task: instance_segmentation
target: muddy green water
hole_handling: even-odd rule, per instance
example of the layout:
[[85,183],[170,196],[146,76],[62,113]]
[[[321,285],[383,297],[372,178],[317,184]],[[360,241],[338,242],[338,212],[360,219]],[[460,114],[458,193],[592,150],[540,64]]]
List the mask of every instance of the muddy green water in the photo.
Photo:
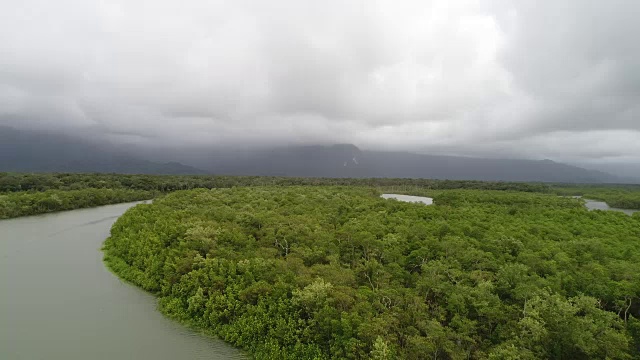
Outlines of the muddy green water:
[[244,358],[242,353],[221,341],[200,335],[165,317],[156,310],[156,299],[151,295],[131,285],[122,282],[105,268],[100,248],[116,218],[134,204],[121,204],[102,207],[0,221],[0,359],[56,360],[93,359],[235,359]]

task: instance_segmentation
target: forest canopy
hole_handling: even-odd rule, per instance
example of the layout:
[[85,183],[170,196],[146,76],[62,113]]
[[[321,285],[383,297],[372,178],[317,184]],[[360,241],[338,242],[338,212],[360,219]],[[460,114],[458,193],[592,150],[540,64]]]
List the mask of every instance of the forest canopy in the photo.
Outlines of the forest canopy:
[[163,313],[212,333],[262,359],[487,359],[637,359],[640,345],[640,217],[611,212],[587,211],[579,200],[550,194],[480,190],[434,190],[434,207],[380,199],[378,190],[368,187],[302,186],[280,187],[263,186],[174,192],[150,204],[133,207],[117,220],[104,247],[106,262],[116,274],[158,295]]

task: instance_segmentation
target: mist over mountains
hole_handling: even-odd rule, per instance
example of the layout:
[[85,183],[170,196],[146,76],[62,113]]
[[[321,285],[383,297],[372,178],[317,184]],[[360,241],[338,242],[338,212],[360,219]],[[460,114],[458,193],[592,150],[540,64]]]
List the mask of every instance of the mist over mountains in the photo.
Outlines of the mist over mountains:
[[159,163],[139,158],[100,143],[96,144],[64,135],[33,131],[24,131],[6,127],[0,127],[0,171],[27,172],[93,172],[135,174],[205,174],[205,171],[175,162]]
[[615,176],[601,171],[591,170],[547,160],[492,159],[420,154],[405,152],[391,152],[362,150],[351,144],[292,146],[257,150],[237,151],[211,151],[198,154],[198,160],[190,161],[190,156],[183,156],[184,161],[151,161],[143,155],[104,144],[97,144],[70,136],[33,131],[18,130],[7,127],[0,127],[0,171],[33,172],[109,172],[118,173],[252,175],[310,177],[358,177],[425,178],[442,179],[598,183],[614,183],[635,182],[634,179]]
[[532,181],[549,182],[605,183],[625,182],[630,180],[599,171],[585,169],[548,160],[539,161],[507,159],[490,159],[419,154],[407,152],[390,152],[361,150],[352,144],[340,144],[331,146],[301,146],[277,148],[249,154],[241,158],[221,160],[208,169],[218,174],[318,177],[377,177],[400,178],[421,178],[467,180]]

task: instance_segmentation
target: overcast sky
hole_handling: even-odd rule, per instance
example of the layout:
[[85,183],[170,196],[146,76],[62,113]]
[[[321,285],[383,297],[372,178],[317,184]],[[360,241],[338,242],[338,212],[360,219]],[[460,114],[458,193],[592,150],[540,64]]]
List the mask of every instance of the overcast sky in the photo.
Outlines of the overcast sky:
[[640,163],[640,20],[640,0],[427,1],[263,0],[196,1],[132,0],[0,0],[0,123],[27,128],[102,134],[112,141],[172,145],[248,145],[351,142],[363,148],[509,157],[548,158],[564,161],[616,161]]

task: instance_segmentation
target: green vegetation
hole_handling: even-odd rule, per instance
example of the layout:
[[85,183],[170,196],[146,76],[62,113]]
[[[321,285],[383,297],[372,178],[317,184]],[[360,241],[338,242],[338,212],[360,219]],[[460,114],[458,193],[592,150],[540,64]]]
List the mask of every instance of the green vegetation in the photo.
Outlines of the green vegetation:
[[600,211],[588,212],[579,201],[550,194],[479,190],[421,190],[435,196],[435,207],[381,199],[374,187],[266,186],[176,192],[129,210],[117,220],[104,247],[106,263],[121,277],[158,295],[162,312],[172,317],[209,331],[263,359],[623,359],[640,358],[640,216]]
[[236,177],[230,176],[148,175],[100,174],[52,173],[0,173],[0,219],[88,207],[153,198],[173,191],[200,188],[228,188],[236,186],[283,186],[306,185],[315,186],[338,185],[380,186],[402,189],[458,189],[462,188],[502,190],[513,190],[533,192],[550,190],[546,185],[536,184],[469,181],[444,181],[424,179],[349,179],[268,177],[246,176]]
[[[149,175],[50,173],[0,173],[0,195],[10,193],[20,193],[25,194],[50,190],[115,189],[139,190],[150,192],[149,198],[179,190],[202,188],[208,189],[253,186],[358,186],[375,187],[383,191],[408,194],[420,194],[426,191],[463,189],[513,191],[563,195],[580,195],[590,199],[605,201],[612,207],[631,209],[640,209],[640,185],[587,185],[499,182],[468,181],[390,178],[307,178],[240,176],[176,175]],[[76,206],[71,208],[102,205],[102,202],[87,206],[84,201],[82,206]],[[32,214],[32,212],[19,213],[5,209],[4,213]],[[15,208],[12,204],[7,205],[6,200],[4,207]],[[38,214],[38,206],[32,209]]]
[[120,189],[100,189],[86,188],[88,189],[63,191],[61,190],[49,190],[41,192],[26,192],[0,193],[0,219],[9,218],[82,208],[149,199],[153,198],[153,193],[148,191]]
[[292,186],[296,185],[327,186],[327,185],[392,187],[400,189],[412,188],[441,189],[469,189],[492,190],[508,190],[530,192],[551,192],[551,188],[547,185],[538,183],[493,182],[394,178],[305,178],[283,177],[245,176],[176,175],[141,175],[107,174],[94,173],[90,174],[64,173],[0,173],[0,193],[7,192],[56,190],[74,190],[88,188],[108,188],[115,189],[122,188],[151,191],[164,193],[179,190],[185,190],[199,188],[226,188],[236,186]]
[[[362,179],[92,174],[34,174],[0,173],[0,218],[6,218],[154,198],[154,204],[135,207],[117,221],[105,246],[105,261],[120,276],[158,295],[163,313],[216,335],[262,359],[405,359],[538,359],[640,358],[640,214],[630,215],[586,210],[580,201],[556,196],[577,195],[606,202],[612,207],[640,209],[640,185],[585,185],[432,180],[426,179]],[[380,191],[435,197],[436,207],[379,199]]]

